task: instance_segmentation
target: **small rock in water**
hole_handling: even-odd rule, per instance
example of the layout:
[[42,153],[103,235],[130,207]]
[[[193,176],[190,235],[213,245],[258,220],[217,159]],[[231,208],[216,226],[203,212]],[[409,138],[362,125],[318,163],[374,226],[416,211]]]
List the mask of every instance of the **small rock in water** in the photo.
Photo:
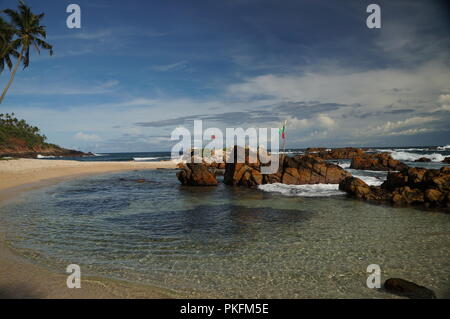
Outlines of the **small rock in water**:
[[389,292],[400,296],[404,296],[413,299],[436,299],[435,293],[431,290],[425,287],[418,285],[413,282],[398,278],[391,278],[386,280],[384,284],[384,289]]
[[135,182],[142,183],[146,182],[145,181],[145,179],[139,179]]

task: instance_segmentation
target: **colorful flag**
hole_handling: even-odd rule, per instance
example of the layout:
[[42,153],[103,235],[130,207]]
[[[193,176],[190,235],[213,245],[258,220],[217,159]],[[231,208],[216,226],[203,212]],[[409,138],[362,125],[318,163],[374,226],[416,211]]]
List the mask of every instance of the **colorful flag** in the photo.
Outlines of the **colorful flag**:
[[281,129],[280,127],[280,132],[282,139],[285,139],[285,131],[287,120],[283,123],[283,125]]

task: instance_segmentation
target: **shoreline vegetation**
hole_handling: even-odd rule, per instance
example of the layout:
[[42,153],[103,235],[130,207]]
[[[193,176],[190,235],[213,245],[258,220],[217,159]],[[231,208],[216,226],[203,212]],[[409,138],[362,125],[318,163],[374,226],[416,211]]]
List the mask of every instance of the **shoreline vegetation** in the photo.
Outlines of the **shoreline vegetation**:
[[64,148],[57,145],[46,142],[47,138],[46,136],[40,133],[40,129],[27,123],[25,120],[16,118],[14,113],[7,114],[0,114],[0,158],[8,157],[31,158],[35,158],[39,155],[46,156],[70,156],[74,157],[83,156],[88,156],[93,154]]

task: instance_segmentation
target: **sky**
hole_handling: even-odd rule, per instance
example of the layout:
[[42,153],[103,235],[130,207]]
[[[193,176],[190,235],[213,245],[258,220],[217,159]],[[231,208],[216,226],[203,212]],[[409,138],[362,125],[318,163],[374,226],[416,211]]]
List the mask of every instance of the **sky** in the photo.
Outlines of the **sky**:
[[[54,55],[32,51],[30,68],[19,70],[12,86],[0,108],[0,112],[12,112],[40,128],[50,142],[66,147],[95,152],[132,152],[169,151],[176,141],[170,141],[171,131],[180,126],[192,129],[193,120],[202,119],[204,128],[248,127],[278,127],[287,119],[286,147],[397,146],[450,145],[450,30],[449,7],[446,1],[314,0],[225,0],[221,1],[127,0],[26,0],[35,13],[46,13],[42,23],[47,29],[47,39],[54,47]],[[381,29],[369,29],[366,25],[367,5],[377,3],[381,9]],[[81,29],[68,29],[66,8],[71,2],[81,6]],[[18,1],[0,0],[0,9],[15,8]],[[11,73],[7,70],[0,74],[0,88],[5,87]]]

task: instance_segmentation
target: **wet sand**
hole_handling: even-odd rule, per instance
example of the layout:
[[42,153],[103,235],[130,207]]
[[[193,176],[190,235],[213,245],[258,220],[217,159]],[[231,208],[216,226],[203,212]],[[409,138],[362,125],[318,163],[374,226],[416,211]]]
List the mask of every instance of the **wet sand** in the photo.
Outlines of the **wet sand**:
[[[154,287],[136,285],[131,283],[102,278],[81,276],[81,289],[69,289],[66,284],[67,276],[64,269],[58,272],[36,265],[22,257],[6,244],[4,234],[0,234],[0,298],[172,298],[177,296],[173,293]],[[13,159],[0,161],[0,215],[1,213],[1,206],[18,195],[26,191],[41,187],[49,186],[63,181],[89,175],[133,170],[154,169],[171,169],[176,168],[176,163],[171,161],[153,162],[84,162],[60,160]]]

